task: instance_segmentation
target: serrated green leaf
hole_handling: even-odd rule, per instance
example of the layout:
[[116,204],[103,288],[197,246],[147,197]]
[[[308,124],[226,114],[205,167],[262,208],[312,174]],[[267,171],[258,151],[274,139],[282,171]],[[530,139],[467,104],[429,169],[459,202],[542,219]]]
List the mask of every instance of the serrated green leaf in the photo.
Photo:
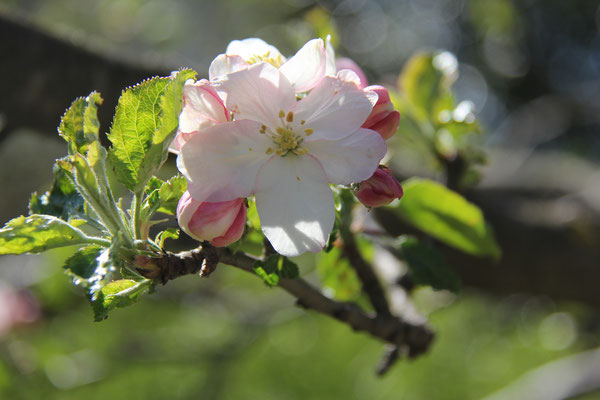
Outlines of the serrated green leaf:
[[480,209],[457,193],[436,182],[426,179],[412,178],[402,183],[404,195],[395,211],[399,216],[422,231],[452,247],[477,256],[489,256],[495,259],[500,258],[501,252],[491,229],[486,223]]
[[187,182],[185,177],[178,175],[164,182],[159,189],[159,195],[160,205],[157,211],[167,214],[172,215],[176,213],[178,202],[187,189]]
[[27,217],[21,216],[9,221],[0,231],[0,255],[9,254],[39,253],[49,249],[86,243],[90,243],[90,239],[80,230],[71,225],[65,221],[54,216],[33,214]]
[[62,118],[58,129],[59,135],[67,141],[70,154],[80,153],[85,154],[89,143],[98,140],[99,124],[97,117],[97,105],[102,104],[102,99],[99,93],[93,92],[86,98],[81,97],[76,99],[66,111]]
[[100,290],[96,299],[92,301],[92,307],[94,314],[95,321],[102,321],[108,317],[108,312],[113,309],[127,307],[137,302],[143,294],[147,292],[150,288],[152,283],[150,280],[146,280],[138,282],[130,279],[122,279],[108,283]]
[[73,218],[79,218],[85,215],[83,201],[83,199],[75,188],[67,174],[62,168],[55,166],[54,171],[54,181],[51,190],[42,195],[38,195],[37,193],[33,193],[29,202],[29,214],[42,214],[55,216],[67,221]]
[[456,273],[447,266],[441,254],[436,249],[421,242],[416,238],[412,237],[402,237],[398,244],[398,248],[411,272],[411,275],[415,284],[430,286],[434,289],[439,290],[449,290],[453,292],[458,292],[461,285],[460,279]]
[[140,191],[151,177],[160,167],[167,157],[168,146],[174,136],[182,106],[182,92],[185,81],[194,77],[196,73],[190,70],[182,70],[174,77],[154,77],[124,91],[119,99],[113,123],[110,130],[109,139],[112,143],[112,147],[109,153],[109,158],[118,179],[130,189],[135,192]]
[[102,247],[93,245],[81,249],[68,259],[67,259],[63,268],[65,269],[65,273],[73,278],[73,283],[77,286],[85,288],[89,288],[92,284],[90,280],[94,274],[98,265],[98,258],[104,249]]

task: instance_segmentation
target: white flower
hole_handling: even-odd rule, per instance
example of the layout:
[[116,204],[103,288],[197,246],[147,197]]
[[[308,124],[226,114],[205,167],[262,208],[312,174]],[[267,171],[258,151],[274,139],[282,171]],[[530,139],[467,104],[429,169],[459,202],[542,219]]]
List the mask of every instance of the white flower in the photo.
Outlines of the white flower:
[[233,72],[239,71],[259,62],[267,62],[279,69],[297,93],[305,92],[311,89],[325,76],[327,67],[327,56],[324,44],[322,39],[313,39],[308,42],[289,60],[282,55],[277,48],[258,38],[248,38],[248,39],[232,41],[228,46],[225,53],[216,57],[211,64],[209,70],[209,76],[211,81]]
[[282,70],[266,62],[258,62],[239,71],[227,74],[216,81],[215,86],[227,106],[234,114],[234,121],[208,127],[190,138],[183,146],[178,158],[178,167],[188,180],[188,190],[197,201],[220,202],[255,195],[263,232],[278,253],[288,256],[295,256],[307,251],[318,252],[326,243],[335,219],[334,200],[329,184],[348,184],[365,180],[372,175],[386,151],[385,141],[375,132],[361,127],[373,108],[378,96],[370,92],[365,92],[356,85],[357,76],[349,71],[342,71],[336,77],[326,76],[301,100],[296,100],[296,90]]

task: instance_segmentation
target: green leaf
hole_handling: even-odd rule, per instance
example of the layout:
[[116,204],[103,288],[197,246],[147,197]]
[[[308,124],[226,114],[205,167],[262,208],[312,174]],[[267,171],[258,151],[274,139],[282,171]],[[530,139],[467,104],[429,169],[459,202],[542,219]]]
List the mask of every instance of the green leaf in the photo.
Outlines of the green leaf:
[[161,249],[164,248],[164,243],[166,239],[173,239],[175,240],[179,238],[180,233],[179,229],[173,228],[167,228],[166,230],[162,231],[157,234],[154,242],[158,244],[158,245]]
[[448,189],[439,183],[426,179],[412,178],[402,183],[404,195],[395,211],[399,216],[422,231],[452,247],[477,256],[490,256],[496,260],[500,257],[501,251],[495,240],[492,230],[486,223],[480,209],[457,193]]
[[73,278],[73,283],[77,286],[88,288],[93,284],[89,281],[93,277],[98,265],[98,258],[104,249],[99,246],[92,245],[79,250],[74,255],[67,259],[63,268],[65,269],[65,273]]
[[411,237],[402,237],[398,244],[398,248],[410,270],[414,283],[418,285],[425,285],[437,290],[449,290],[453,292],[458,292],[461,285],[460,279],[453,270],[448,267],[439,251],[432,247],[420,242],[417,238]]
[[[429,120],[437,117],[437,113],[448,103],[449,89],[456,77],[456,71],[449,68],[441,68],[438,62],[435,61],[441,54],[436,55],[431,53],[418,53],[412,57],[406,64],[399,78],[398,84],[403,91],[414,113],[418,120],[423,121]],[[450,53],[442,53],[451,57]]]
[[63,220],[53,216],[33,214],[27,217],[21,216],[9,221],[0,231],[0,255],[9,254],[39,253],[49,249],[86,243],[90,243],[91,239],[80,230]]
[[173,77],[154,77],[124,91],[119,99],[109,136],[112,146],[108,156],[117,177],[126,187],[135,192],[140,191],[151,177],[160,167],[167,157],[168,147],[174,136],[178,123],[178,119],[182,106],[182,92],[185,81],[195,77],[196,73],[190,70],[182,70]]
[[42,214],[55,216],[67,221],[74,218],[80,218],[85,215],[84,208],[83,199],[79,193],[78,193],[64,169],[55,166],[54,171],[54,181],[51,190],[40,196],[36,193],[32,194],[29,204],[29,214]]
[[268,286],[275,286],[279,283],[280,278],[293,279],[297,278],[299,275],[299,270],[296,264],[285,257],[275,254],[270,256],[264,261],[256,261],[253,268],[255,273],[263,279]]
[[328,252],[322,252],[318,254],[316,266],[323,286],[333,297],[341,301],[357,301],[361,296],[361,284],[354,270],[346,259],[342,256],[340,248],[334,247]]
[[88,144],[98,140],[99,124],[97,117],[97,108],[103,101],[99,93],[93,92],[86,98],[81,97],[76,99],[66,111],[62,118],[58,129],[59,135],[67,141],[70,155],[77,153],[86,154]]
[[102,321],[108,317],[108,312],[113,309],[127,307],[137,302],[144,293],[148,292],[152,284],[151,280],[146,280],[138,282],[130,279],[122,279],[108,283],[99,291],[96,299],[92,300],[92,306],[95,321]]
[[187,182],[185,177],[178,175],[164,182],[159,189],[159,195],[160,205],[157,211],[167,214],[172,215],[176,213],[178,202],[187,189]]

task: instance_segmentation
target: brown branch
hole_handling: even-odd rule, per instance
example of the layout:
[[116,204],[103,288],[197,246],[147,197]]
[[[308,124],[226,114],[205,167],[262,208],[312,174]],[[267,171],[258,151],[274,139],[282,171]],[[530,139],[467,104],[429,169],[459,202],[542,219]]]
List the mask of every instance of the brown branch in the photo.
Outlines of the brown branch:
[[[301,278],[293,279],[280,278],[278,286],[296,298],[299,306],[318,312],[338,320],[350,326],[354,330],[368,333],[377,338],[400,348],[411,358],[415,357],[425,352],[432,342],[434,335],[430,328],[424,324],[414,325],[392,315],[374,315],[366,312],[354,304],[336,301],[327,297]],[[206,244],[201,248],[177,254],[167,253],[153,262],[159,269],[158,275],[163,283],[181,276],[200,272],[202,265],[213,265],[217,261],[254,274],[253,265],[258,260],[242,252],[233,253],[228,248],[215,248]],[[157,278],[156,271],[139,270],[149,278]],[[208,254],[215,257],[207,261]]]

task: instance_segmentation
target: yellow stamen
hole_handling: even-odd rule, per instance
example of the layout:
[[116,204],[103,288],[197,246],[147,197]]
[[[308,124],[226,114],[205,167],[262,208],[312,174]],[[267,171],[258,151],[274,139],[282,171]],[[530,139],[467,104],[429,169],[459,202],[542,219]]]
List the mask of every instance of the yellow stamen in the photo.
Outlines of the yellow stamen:
[[288,113],[286,117],[286,121],[289,122],[293,122],[294,118],[294,115],[292,111],[288,112]]
[[286,115],[285,112],[283,110],[280,110],[278,115],[279,117],[280,118],[286,117],[284,116]]
[[274,150],[270,147],[268,147],[265,152],[268,155],[272,154]]
[[301,120],[301,125],[304,125],[306,121],[305,120]]
[[313,134],[314,132],[315,131],[311,128],[308,128],[304,130],[304,131],[307,137],[308,136],[309,136]]
[[297,179],[300,183],[301,180],[299,176],[296,176]]

